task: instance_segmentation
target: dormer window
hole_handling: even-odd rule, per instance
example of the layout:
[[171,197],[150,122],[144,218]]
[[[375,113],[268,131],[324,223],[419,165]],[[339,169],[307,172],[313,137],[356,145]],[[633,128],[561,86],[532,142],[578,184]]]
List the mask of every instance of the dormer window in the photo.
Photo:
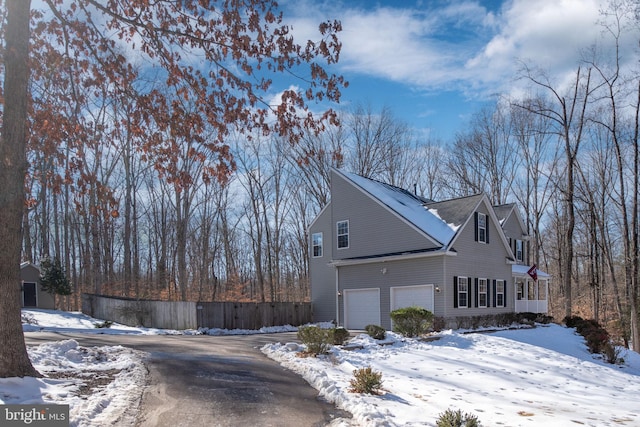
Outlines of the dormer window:
[[337,222],[337,245],[338,249],[349,248],[349,221],[347,220]]

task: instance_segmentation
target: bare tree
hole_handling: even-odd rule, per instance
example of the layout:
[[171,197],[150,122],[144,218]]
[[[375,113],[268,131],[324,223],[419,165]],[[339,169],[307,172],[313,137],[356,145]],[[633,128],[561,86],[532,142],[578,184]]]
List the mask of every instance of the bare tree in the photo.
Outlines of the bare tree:
[[[555,182],[550,178],[555,172],[558,160],[558,154],[557,145],[552,141],[549,126],[549,121],[543,116],[532,113],[517,106],[512,106],[510,110],[513,136],[518,146],[518,155],[522,157],[521,171],[515,180],[514,195],[523,208],[526,215],[527,232],[533,237],[532,244],[528,246],[529,257],[537,266],[544,266],[548,270],[547,261],[543,259],[542,254],[543,239],[540,233],[542,226],[542,220],[548,208]],[[545,100],[539,100],[539,104]]]
[[549,95],[550,101],[540,101],[545,98],[539,97],[530,99],[525,102],[515,104],[533,113],[541,115],[550,121],[553,133],[557,135],[564,148],[564,183],[556,189],[563,195],[562,212],[562,219],[563,229],[561,245],[561,272],[565,301],[565,315],[569,317],[572,313],[572,288],[574,249],[575,209],[574,205],[575,185],[575,172],[578,152],[583,139],[584,130],[588,119],[587,114],[587,109],[594,90],[591,86],[591,68],[587,68],[586,73],[580,66],[576,71],[572,82],[567,89],[557,87],[542,73],[535,74],[530,68],[525,67],[524,72],[526,77],[533,85]]
[[514,138],[509,110],[498,102],[494,108],[484,108],[478,113],[474,115],[468,132],[457,134],[449,164],[450,168],[453,172],[462,195],[476,194],[482,192],[486,193],[494,205],[504,204],[511,194],[519,162],[518,151],[513,149],[512,139]]

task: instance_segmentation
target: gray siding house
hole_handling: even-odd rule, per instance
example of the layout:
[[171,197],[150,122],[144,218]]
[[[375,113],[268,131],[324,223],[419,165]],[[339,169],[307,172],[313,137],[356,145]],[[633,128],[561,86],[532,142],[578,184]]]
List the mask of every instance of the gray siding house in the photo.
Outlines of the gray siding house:
[[[527,241],[526,230],[515,205],[492,207],[484,194],[439,202],[427,200],[400,188],[333,168],[331,175],[331,201],[321,211],[309,228],[311,293],[315,321],[333,321],[349,329],[360,329],[369,324],[376,324],[391,330],[390,312],[398,308],[417,305],[425,308],[455,324],[455,318],[518,311],[547,312],[546,298],[549,276],[527,265],[522,248]],[[538,274],[535,282],[529,274],[530,270]]]

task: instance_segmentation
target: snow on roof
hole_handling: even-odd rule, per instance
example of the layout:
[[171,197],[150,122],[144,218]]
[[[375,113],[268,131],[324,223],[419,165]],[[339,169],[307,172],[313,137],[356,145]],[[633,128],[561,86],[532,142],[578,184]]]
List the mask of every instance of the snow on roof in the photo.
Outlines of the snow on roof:
[[425,233],[445,246],[449,243],[454,236],[458,228],[457,226],[447,224],[437,215],[437,211],[428,209],[424,206],[423,201],[416,196],[407,191],[397,187],[363,177],[356,174],[340,171],[340,173],[388,207]]
[[[512,265],[512,274],[516,276],[523,276],[527,275],[528,271],[531,267],[526,265],[521,265],[516,264]],[[536,269],[537,276],[540,278],[547,278],[551,277],[549,274],[538,269]]]

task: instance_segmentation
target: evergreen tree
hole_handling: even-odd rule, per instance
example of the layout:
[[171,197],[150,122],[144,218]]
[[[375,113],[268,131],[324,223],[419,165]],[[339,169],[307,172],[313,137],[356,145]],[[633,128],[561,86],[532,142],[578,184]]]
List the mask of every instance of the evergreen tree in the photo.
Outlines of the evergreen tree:
[[53,261],[49,258],[44,259],[41,263],[42,274],[41,275],[41,285],[43,290],[53,295],[70,295],[72,291],[71,285],[61,264],[59,259],[56,256]]

